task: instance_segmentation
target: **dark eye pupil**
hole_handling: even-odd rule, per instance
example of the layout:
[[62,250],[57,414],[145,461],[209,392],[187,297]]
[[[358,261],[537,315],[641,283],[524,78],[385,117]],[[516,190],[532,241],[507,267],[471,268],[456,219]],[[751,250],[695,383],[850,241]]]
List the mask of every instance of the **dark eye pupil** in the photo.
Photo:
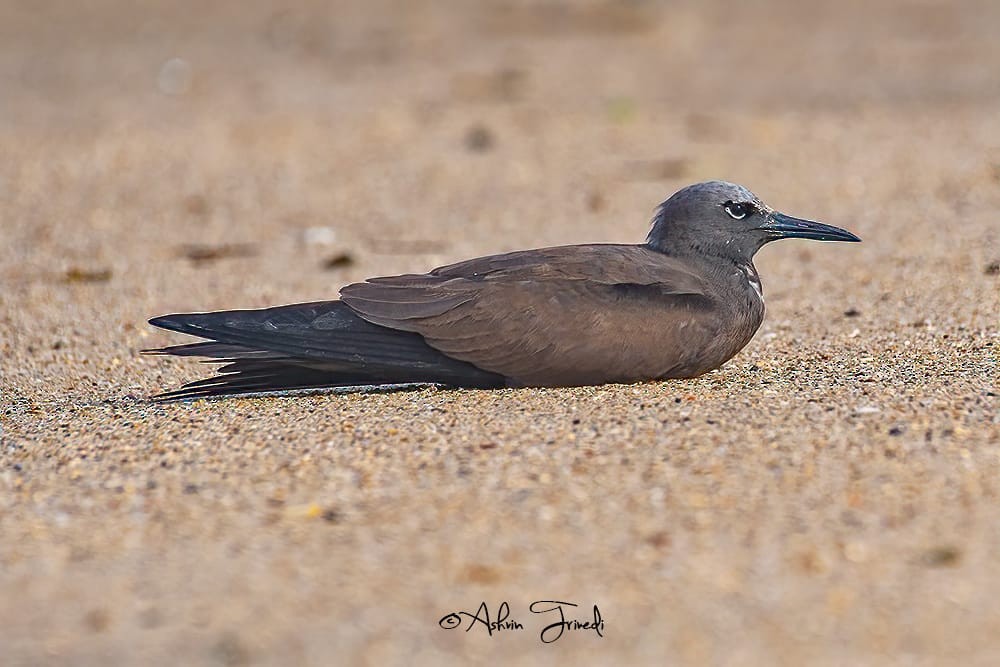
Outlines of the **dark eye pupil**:
[[742,202],[726,202],[725,208],[730,215],[735,218],[742,218],[746,216],[749,211],[749,208],[747,204]]

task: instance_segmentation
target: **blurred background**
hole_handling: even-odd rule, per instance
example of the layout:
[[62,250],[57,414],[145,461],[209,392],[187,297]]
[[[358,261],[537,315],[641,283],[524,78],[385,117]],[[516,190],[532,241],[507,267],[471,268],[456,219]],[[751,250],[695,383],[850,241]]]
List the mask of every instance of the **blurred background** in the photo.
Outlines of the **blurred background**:
[[[100,664],[299,663],[441,664],[445,658],[551,660],[535,641],[433,634],[448,605],[563,593],[599,601],[610,626],[607,641],[561,645],[560,658],[593,659],[595,646],[632,665],[674,655],[679,663],[850,664],[916,654],[946,662],[995,653],[998,604],[996,344],[1000,286],[1000,3],[994,0],[678,1],[537,0],[145,1],[18,2],[0,1],[0,626],[0,662]],[[144,324],[154,314],[331,299],[341,285],[371,276],[417,271],[471,256],[551,244],[642,241],[655,206],[681,186],[711,177],[740,182],[779,210],[848,228],[865,240],[860,244],[773,243],[758,256],[769,312],[755,341],[722,370],[693,383],[539,392],[421,392],[402,395],[150,406],[144,397],[205,374],[198,364],[138,356],[138,350],[180,340]]]
[[[152,279],[161,308],[234,306],[226,292],[238,286],[245,305],[329,295],[334,286],[368,272],[412,270],[459,256],[555,243],[641,240],[654,206],[682,185],[709,177],[742,182],[777,207],[851,228],[872,242],[863,252],[911,257],[945,234],[949,257],[962,252],[981,274],[983,244],[997,241],[969,231],[968,218],[995,204],[999,181],[1000,9],[995,2],[914,0],[807,2],[776,0],[742,2],[448,1],[133,3],[93,0],[79,3],[1,3],[0,8],[0,189],[4,199],[2,277],[21,283],[43,276],[145,287],[135,272]],[[880,224],[915,229],[933,219],[933,233],[879,233]],[[191,283],[207,283],[211,290],[191,292]],[[849,251],[811,247],[802,253]]]

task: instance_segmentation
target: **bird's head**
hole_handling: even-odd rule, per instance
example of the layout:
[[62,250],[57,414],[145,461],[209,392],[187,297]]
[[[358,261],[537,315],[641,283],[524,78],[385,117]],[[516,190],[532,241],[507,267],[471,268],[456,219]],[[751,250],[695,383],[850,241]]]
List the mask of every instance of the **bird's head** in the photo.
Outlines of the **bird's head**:
[[724,181],[707,181],[682,188],[659,206],[646,242],[653,248],[668,254],[691,252],[741,261],[750,260],[763,245],[771,241],[784,238],[803,238],[816,240],[857,242],[862,240],[846,230],[820,223],[788,216],[769,207],[745,187]]

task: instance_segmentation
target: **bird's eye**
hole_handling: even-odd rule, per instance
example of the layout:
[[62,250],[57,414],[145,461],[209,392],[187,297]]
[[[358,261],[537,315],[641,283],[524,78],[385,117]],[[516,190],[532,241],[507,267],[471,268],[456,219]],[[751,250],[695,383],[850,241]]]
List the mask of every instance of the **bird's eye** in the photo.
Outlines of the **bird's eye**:
[[737,220],[741,220],[754,211],[754,209],[752,205],[746,202],[735,202],[729,201],[724,204],[725,210],[729,216]]

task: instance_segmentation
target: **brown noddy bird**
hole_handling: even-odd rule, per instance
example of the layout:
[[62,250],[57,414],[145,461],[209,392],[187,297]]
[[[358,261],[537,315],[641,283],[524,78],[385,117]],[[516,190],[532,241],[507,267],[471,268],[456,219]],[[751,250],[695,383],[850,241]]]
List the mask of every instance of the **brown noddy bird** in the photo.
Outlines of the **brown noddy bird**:
[[711,180],[686,187],[659,205],[644,245],[591,244],[554,247],[487,256],[437,268],[427,273],[375,278],[343,287],[338,300],[296,304],[264,309],[166,315],[149,320],[155,326],[200,337],[207,341],[145,351],[149,353],[208,357],[223,364],[215,377],[193,382],[156,398],[175,399],[306,389],[411,384],[429,384],[473,388],[591,385],[695,377],[721,366],[749,342],[762,322],[764,307],[760,278],[751,259],[764,244],[784,237],[856,242],[861,240],[847,230],[778,213],[741,185]]

